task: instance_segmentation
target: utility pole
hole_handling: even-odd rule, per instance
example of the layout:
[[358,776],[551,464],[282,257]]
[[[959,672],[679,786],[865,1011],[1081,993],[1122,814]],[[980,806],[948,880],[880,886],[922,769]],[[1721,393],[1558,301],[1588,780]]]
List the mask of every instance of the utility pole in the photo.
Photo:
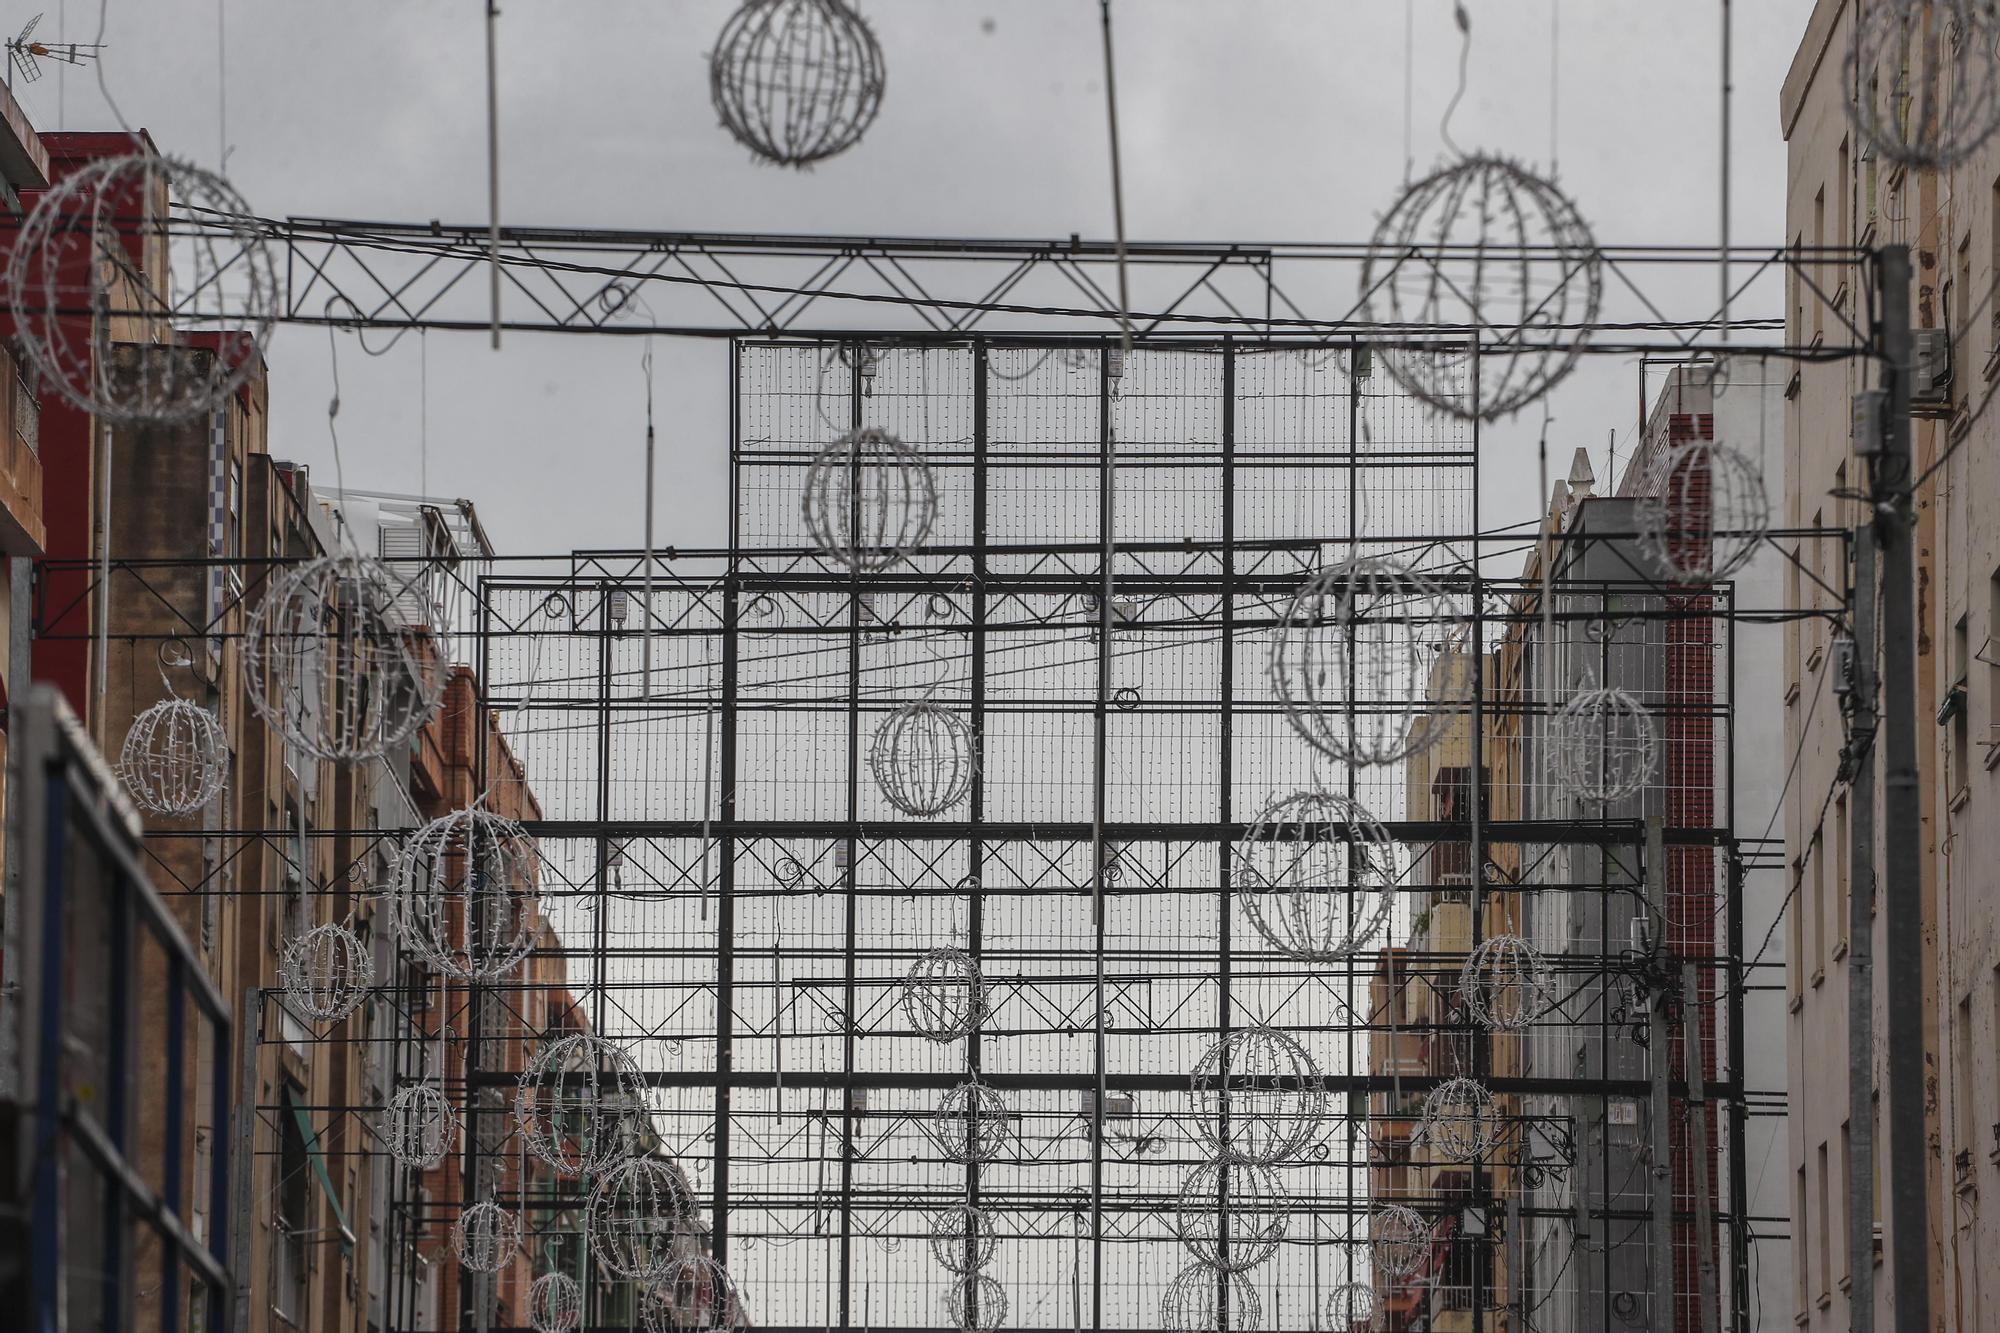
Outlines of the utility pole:
[[1929,1333],[1926,1184],[1924,1005],[1921,903],[1921,824],[1916,743],[1916,684],[1910,379],[1912,357],[1910,253],[1904,245],[1880,249],[1876,259],[1881,300],[1880,347],[1887,397],[1881,447],[1870,470],[1873,519],[1882,578],[1880,605],[1883,664],[1885,979],[1891,1250],[1890,1261],[1896,1333]]
[[1850,1175],[1851,1187],[1848,1217],[1850,1333],[1874,1333],[1874,1248],[1875,1183],[1872,945],[1874,904],[1876,676],[1877,653],[1875,533],[1865,514],[1855,532],[1853,642],[1850,658],[1848,758],[1850,834],[1850,880],[1848,974]]
[[[1677,1311],[1674,1263],[1674,1186],[1671,1158],[1671,1029],[1667,990],[1657,975],[1649,978],[1648,1059],[1650,1078],[1649,1128],[1651,1165],[1649,1235],[1653,1319],[1650,1328],[1673,1330]],[[1656,963],[1666,957],[1667,873],[1663,816],[1647,816],[1644,867],[1648,942]]]

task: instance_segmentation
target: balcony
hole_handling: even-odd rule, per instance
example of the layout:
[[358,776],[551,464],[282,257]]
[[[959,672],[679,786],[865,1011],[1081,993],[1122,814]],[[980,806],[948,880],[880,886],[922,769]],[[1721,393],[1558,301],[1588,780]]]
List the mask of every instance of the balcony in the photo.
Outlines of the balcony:
[[12,355],[0,356],[0,443],[0,553],[9,556],[37,556],[45,550],[46,536],[43,514],[43,478],[39,446],[41,406],[32,390],[32,378]]

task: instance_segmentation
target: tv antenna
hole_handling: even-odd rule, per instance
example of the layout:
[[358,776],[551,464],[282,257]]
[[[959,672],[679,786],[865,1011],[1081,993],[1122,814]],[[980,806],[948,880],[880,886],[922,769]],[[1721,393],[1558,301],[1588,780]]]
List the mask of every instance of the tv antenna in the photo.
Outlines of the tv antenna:
[[48,59],[79,66],[96,57],[106,44],[45,43],[32,40],[32,34],[44,15],[38,13],[30,19],[18,35],[6,43],[10,68],[9,83],[11,87],[13,73],[18,72],[23,83],[32,83],[41,77],[40,59]]

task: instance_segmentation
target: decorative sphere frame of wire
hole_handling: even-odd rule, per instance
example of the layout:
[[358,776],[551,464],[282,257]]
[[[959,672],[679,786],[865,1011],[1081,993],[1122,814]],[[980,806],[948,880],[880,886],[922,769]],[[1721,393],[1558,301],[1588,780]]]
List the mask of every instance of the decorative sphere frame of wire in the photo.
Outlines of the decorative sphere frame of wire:
[[527,1297],[528,1323],[535,1333],[575,1333],[582,1321],[582,1294],[580,1285],[572,1276],[562,1272],[547,1272],[538,1277],[531,1283]]
[[[1490,422],[1513,414],[1540,398],[1573,370],[1598,319],[1603,290],[1602,257],[1594,236],[1574,205],[1552,182],[1505,158],[1475,153],[1410,184],[1375,229],[1363,267],[1360,288],[1367,320],[1414,331],[1447,329],[1435,348],[1380,347],[1389,374],[1412,396],[1453,418]],[[1476,334],[1482,339],[1477,359],[1464,340]]]
[[[121,425],[170,424],[208,416],[250,378],[260,364],[282,305],[278,264],[269,235],[226,179],[179,159],[143,153],[88,162],[41,195],[15,240],[4,276],[6,303],[16,313],[15,334],[40,383],[103,423]],[[215,348],[191,346],[185,333],[220,335]],[[126,247],[135,243],[147,257],[142,273]],[[174,197],[183,205],[176,215],[168,211]]]
[[463,1210],[453,1227],[452,1244],[459,1263],[472,1272],[495,1273],[514,1258],[520,1246],[520,1223],[517,1216],[494,1201],[485,1199]]
[[1249,1278],[1240,1272],[1227,1273],[1227,1306],[1222,1308],[1223,1289],[1215,1270],[1199,1260],[1183,1268],[1169,1284],[1161,1300],[1161,1326],[1165,1333],[1242,1333],[1260,1333],[1262,1315],[1261,1300]]
[[961,948],[937,948],[922,954],[900,982],[900,1004],[914,1031],[935,1042],[943,1043],[970,1036],[990,1011],[990,994],[976,959]]
[[426,632],[405,624],[398,602],[410,589],[381,562],[351,554],[315,558],[278,577],[250,615],[243,650],[246,691],[255,712],[308,757],[346,763],[368,762],[401,749],[435,714],[442,698],[443,672],[427,669],[425,656],[415,648]]
[[590,1197],[585,1221],[590,1253],[607,1272],[619,1278],[648,1282],[674,1262],[676,1241],[695,1219],[695,1201],[685,1180],[676,1169],[655,1157],[633,1157],[620,1161],[601,1176]]
[[1377,1309],[1377,1295],[1374,1287],[1369,1283],[1350,1282],[1337,1287],[1327,1298],[1325,1328],[1331,1333],[1355,1333],[1372,1327]]
[[1526,941],[1511,933],[1489,937],[1470,953],[1461,969],[1457,993],[1468,1016],[1481,1026],[1493,1031],[1522,1032],[1551,1007],[1554,1001],[1554,974],[1543,955]]
[[1559,783],[1567,792],[1585,802],[1606,803],[1621,800],[1638,793],[1652,779],[1659,763],[1659,745],[1654,718],[1631,694],[1617,687],[1589,687],[1576,694],[1557,712],[1552,725],[1552,755]]
[[476,806],[435,819],[412,836],[401,851],[393,890],[394,918],[406,946],[432,969],[461,980],[493,981],[514,970],[534,948],[542,925],[539,909],[538,852],[535,840],[513,821]]
[[1723,444],[1697,439],[1679,444],[1656,456],[1648,468],[1633,512],[1642,552],[1664,579],[1677,584],[1699,584],[1727,579],[1751,560],[1770,528],[1771,508],[1760,468],[1742,452]]
[[1289,605],[1274,637],[1269,664],[1273,687],[1294,730],[1321,753],[1357,768],[1395,763],[1431,749],[1449,730],[1455,717],[1470,711],[1472,674],[1463,647],[1471,617],[1430,577],[1385,557],[1359,557],[1323,569],[1305,581]]
[[1341,793],[1320,789],[1298,792],[1269,802],[1233,845],[1231,859],[1239,906],[1264,940],[1286,956],[1307,961],[1330,961],[1348,957],[1369,945],[1387,922],[1402,875],[1396,842],[1367,809]]
[[969,795],[977,769],[975,737],[969,721],[956,712],[925,699],[908,705],[888,716],[875,731],[868,754],[869,767],[876,784],[890,804],[907,815],[923,818],[934,817],[961,803]]
[[514,1114],[527,1151],[560,1176],[594,1175],[635,1151],[640,1136],[635,1132],[646,1116],[645,1083],[635,1061],[623,1046],[593,1034],[577,1033],[543,1043],[526,1064],[517,1083]]
[[1444,1158],[1455,1161],[1472,1161],[1478,1159],[1494,1146],[1500,1136],[1501,1124],[1492,1095],[1484,1085],[1471,1078],[1461,1076],[1448,1079],[1434,1086],[1426,1096],[1422,1110],[1422,1131],[1429,1145]]
[[957,1275],[947,1289],[943,1300],[946,1325],[967,1333],[994,1333],[1006,1323],[1010,1303],[1004,1287],[995,1279],[983,1273]]
[[946,1093],[933,1116],[934,1132],[947,1160],[964,1164],[976,1164],[994,1161],[1007,1151],[1015,1138],[1013,1115],[999,1091],[974,1079],[960,1083]]
[[717,1330],[733,1328],[738,1324],[738,1291],[727,1270],[710,1256],[698,1253],[675,1258],[646,1282],[640,1300],[641,1321],[647,1333],[674,1333],[678,1330]]
[[1405,1205],[1391,1203],[1378,1206],[1371,1214],[1369,1228],[1369,1249],[1375,1269],[1390,1278],[1405,1278],[1417,1272],[1429,1256],[1433,1235],[1431,1224],[1417,1211]]
[[320,1024],[343,1020],[362,1004],[374,983],[374,963],[368,948],[354,931],[344,925],[323,923],[306,931],[288,943],[280,959],[280,978],[288,1006],[304,1018]]
[[1197,1134],[1212,1156],[1220,1160],[1268,1165],[1297,1160],[1306,1154],[1326,1119],[1328,1098],[1321,1071],[1303,1044],[1286,1032],[1260,1025],[1227,1032],[1198,1059],[1190,1079],[1190,1108]]
[[220,795],[227,777],[230,755],[229,743],[221,721],[212,711],[184,699],[168,698],[145,709],[135,717],[121,747],[115,771],[135,805],[149,814],[183,818],[207,807]]
[[1890,163],[1925,170],[1943,170],[1967,160],[2000,130],[2000,19],[1991,0],[1874,0],[1861,6],[1845,59],[1842,87],[1848,90],[1847,117],[1862,138]]
[[879,112],[886,83],[885,60],[871,27],[847,0],[746,0],[725,25],[710,59],[711,100],[724,126],[736,140],[766,162],[800,169],[840,154],[858,143]]
[[978,1271],[990,1261],[996,1251],[999,1238],[990,1214],[985,1210],[969,1203],[960,1203],[931,1215],[929,1245],[934,1258],[948,1271],[959,1274]]
[[807,533],[821,554],[854,573],[874,573],[888,568],[921,548],[937,518],[938,502],[934,475],[920,454],[889,433],[873,427],[852,430],[824,448],[809,466],[801,498],[802,519]]
[[1177,1198],[1175,1228],[1178,1238],[1201,1263],[1218,1272],[1244,1272],[1270,1259],[1287,1232],[1293,1204],[1278,1174],[1265,1164],[1224,1159],[1197,1165],[1185,1179]]
[[439,1087],[430,1083],[414,1083],[397,1090],[385,1107],[381,1119],[380,1135],[390,1156],[402,1166],[430,1170],[452,1153],[458,1137],[459,1123],[455,1109]]

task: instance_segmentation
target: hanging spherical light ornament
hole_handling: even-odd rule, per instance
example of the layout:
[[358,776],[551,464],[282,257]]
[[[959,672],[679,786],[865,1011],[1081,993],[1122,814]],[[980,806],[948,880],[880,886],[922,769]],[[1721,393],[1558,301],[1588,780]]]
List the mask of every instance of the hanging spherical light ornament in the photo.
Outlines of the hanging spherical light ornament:
[[217,715],[198,705],[175,697],[154,704],[135,717],[121,747],[116,772],[134,803],[146,813],[182,818],[204,809],[221,793],[227,774],[231,750]]
[[1726,445],[1698,440],[1677,445],[1656,456],[1648,468],[1633,512],[1641,548],[1661,578],[1680,584],[1701,584],[1727,579],[1751,559],[1770,528],[1770,505],[1760,469],[1742,453]]
[[616,1163],[600,1178],[588,1204],[586,1226],[590,1253],[612,1276],[648,1282],[673,1262],[676,1238],[692,1226],[695,1215],[694,1197],[683,1175],[669,1163],[654,1157],[633,1157]]
[[968,1203],[955,1205],[932,1215],[929,1242],[932,1253],[941,1266],[952,1272],[961,1274],[979,1271],[993,1257],[999,1238],[990,1214],[983,1209]]
[[834,563],[856,573],[880,572],[920,548],[936,519],[938,504],[933,474],[922,456],[894,436],[874,427],[848,432],[820,452],[808,469],[801,502],[804,527],[818,550]]
[[643,1287],[641,1299],[641,1320],[646,1333],[677,1333],[682,1330],[718,1330],[734,1328],[740,1323],[739,1295],[726,1269],[708,1255],[696,1253],[673,1259]]
[[951,1161],[970,1164],[994,1161],[1009,1148],[1014,1139],[1014,1116],[999,1091],[974,1079],[960,1084],[948,1091],[933,1117],[934,1132],[945,1157]]
[[1553,972],[1539,951],[1518,936],[1503,934],[1486,939],[1468,956],[1461,970],[1458,985],[1459,998],[1471,1020],[1494,1031],[1522,1031],[1552,1006],[1554,989]]
[[900,984],[901,1005],[915,1032],[933,1041],[943,1043],[971,1035],[989,1011],[989,990],[984,982],[977,962],[965,949],[941,948],[927,951],[917,959]]
[[924,699],[895,711],[876,729],[867,758],[874,780],[887,800],[903,813],[922,818],[934,817],[962,802],[969,794],[976,770],[976,749],[971,724],[960,714]]
[[1586,802],[1605,803],[1624,799],[1638,793],[1654,775],[1658,765],[1658,741],[1653,718],[1639,702],[1623,689],[1591,686],[1577,693],[1554,715],[1550,745],[1558,780],[1565,791]]
[[582,1294],[579,1282],[564,1272],[550,1272],[537,1277],[528,1289],[527,1306],[530,1327],[537,1333],[575,1333],[581,1324]]
[[542,926],[538,889],[538,853],[535,840],[515,822],[475,806],[434,820],[411,837],[401,852],[392,896],[396,923],[406,946],[430,967],[449,976],[470,981],[494,981],[515,969],[533,949]]
[[1191,1079],[1191,1109],[1197,1133],[1212,1155],[1223,1160],[1269,1164],[1295,1161],[1307,1153],[1327,1114],[1327,1095],[1320,1069],[1301,1043],[1287,1033],[1260,1025],[1229,1032],[1208,1048],[1196,1064]]
[[439,1087],[429,1083],[416,1083],[399,1089],[383,1110],[379,1136],[393,1159],[405,1167],[429,1169],[439,1165],[454,1150],[460,1125],[455,1111]]
[[1262,1312],[1261,1301],[1249,1279],[1240,1272],[1232,1272],[1221,1282],[1215,1270],[1197,1261],[1182,1269],[1171,1282],[1161,1300],[1161,1326],[1165,1333],[1260,1333]]
[[561,1176],[593,1175],[638,1149],[647,1116],[645,1081],[626,1048],[592,1034],[572,1034],[543,1044],[527,1062],[516,1087],[515,1118],[528,1151]]
[[287,944],[280,961],[280,976],[288,1006],[300,1016],[319,1024],[345,1019],[363,1002],[374,982],[374,966],[368,948],[353,930],[343,925],[329,923],[315,926]]
[[945,1324],[964,1333],[995,1333],[1006,1321],[1009,1305],[1005,1290],[998,1281],[982,1273],[960,1275],[948,1286],[944,1299]]
[[1245,1272],[1269,1259],[1287,1232],[1293,1204],[1276,1172],[1261,1163],[1221,1160],[1198,1165],[1186,1178],[1178,1196],[1175,1225],[1178,1238],[1206,1267],[1223,1272]]
[[[89,161],[42,194],[15,238],[5,276],[6,306],[16,314],[13,332],[43,386],[106,425],[171,424],[208,416],[257,371],[282,304],[278,269],[270,234],[226,180],[187,162],[146,153]],[[189,334],[202,334],[207,347],[190,345]]]
[[1502,1128],[1500,1117],[1490,1092],[1480,1082],[1464,1077],[1454,1077],[1438,1084],[1426,1095],[1422,1110],[1422,1132],[1433,1149],[1447,1160],[1471,1161],[1483,1156],[1497,1141]]
[[880,110],[885,84],[884,56],[870,27],[848,0],[746,0],[725,26],[710,59],[711,98],[723,124],[733,137],[764,161],[801,169],[845,151],[858,143]]
[[[1473,154],[1410,185],[1376,228],[1361,274],[1364,318],[1390,327],[1384,337],[1421,336],[1434,329],[1441,341],[1426,347],[1378,346],[1390,375],[1412,396],[1458,419],[1492,421],[1515,413],[1544,395],[1573,369],[1598,318],[1602,297],[1602,260],[1595,238],[1570,200],[1552,183],[1511,161]],[[1476,335],[1478,355],[1466,344]]]
[[1324,754],[1353,766],[1387,765],[1427,751],[1447,733],[1454,719],[1469,712],[1473,680],[1466,645],[1471,615],[1465,597],[1447,593],[1429,577],[1385,557],[1360,557],[1327,568],[1308,578],[1290,603],[1273,642],[1269,667],[1275,691],[1295,732]]
[[1842,87],[1848,91],[1847,114],[1863,139],[1890,163],[1925,170],[1944,169],[1965,161],[2000,130],[2000,19],[1991,0],[1870,0],[1859,7],[1852,43],[1848,46]]
[[1372,1285],[1365,1283],[1347,1283],[1335,1289],[1328,1297],[1324,1327],[1331,1333],[1363,1333],[1373,1327],[1377,1306],[1376,1293]]
[[517,1216],[491,1199],[471,1205],[464,1210],[453,1227],[452,1242],[459,1263],[472,1272],[494,1273],[510,1262],[518,1251],[520,1242],[520,1225]]
[[335,555],[311,560],[276,578],[247,623],[243,653],[246,692],[256,713],[307,756],[346,763],[370,761],[402,749],[436,712],[442,695],[443,674],[427,644],[428,631],[409,624],[403,604],[412,595],[412,584],[379,561],[355,555]]
[[1286,956],[1308,961],[1330,961],[1347,957],[1368,946],[1386,923],[1403,876],[1397,844],[1366,808],[1340,793],[1311,789],[1269,802],[1233,845],[1231,864],[1239,905],[1263,939]]
[[1425,1218],[1413,1209],[1401,1204],[1386,1204],[1377,1207],[1371,1214],[1369,1228],[1369,1245],[1374,1268],[1390,1278],[1404,1278],[1416,1273],[1428,1259],[1432,1242],[1432,1228]]

